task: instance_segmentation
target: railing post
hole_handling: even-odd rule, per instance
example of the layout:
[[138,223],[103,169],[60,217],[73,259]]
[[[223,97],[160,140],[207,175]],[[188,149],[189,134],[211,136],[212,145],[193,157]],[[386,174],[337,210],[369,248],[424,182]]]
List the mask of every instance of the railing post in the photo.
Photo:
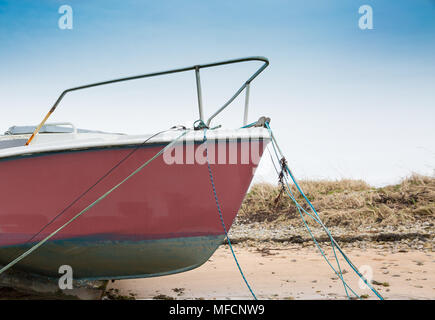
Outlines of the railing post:
[[245,104],[244,115],[243,124],[244,126],[247,125],[248,117],[249,102],[250,88],[250,84],[249,82],[246,86],[245,90],[246,90],[245,100]]
[[197,87],[198,106],[199,110],[199,116],[201,120],[204,120],[202,102],[202,96],[200,79],[199,66],[195,66],[196,83]]

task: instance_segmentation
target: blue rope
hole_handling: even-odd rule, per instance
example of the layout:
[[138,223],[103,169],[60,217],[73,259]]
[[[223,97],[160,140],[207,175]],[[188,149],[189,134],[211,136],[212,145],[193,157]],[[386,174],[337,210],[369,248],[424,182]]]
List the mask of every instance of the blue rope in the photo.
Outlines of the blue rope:
[[[287,165],[284,165],[286,172],[291,178],[298,190],[310,207],[314,213],[316,215],[317,219],[312,216],[303,208],[299,204],[296,200],[294,196],[291,196],[287,191],[287,193],[296,205],[298,210],[307,229],[320,251],[322,255],[326,260],[331,267],[340,278],[342,281],[347,295],[350,299],[346,287],[348,287],[356,296],[360,298],[350,287],[344,280],[339,262],[336,254],[335,247],[339,250],[343,257],[349,265],[355,272],[366,284],[378,297],[379,299],[383,300],[383,298],[369,283],[353,264],[347,256],[341,249],[338,245],[330,232],[325,225],[321,222],[320,217],[314,207],[306,196],[303,192],[300,187]],[[311,231],[301,213],[300,208],[308,215],[321,225],[330,238],[335,258],[339,269],[339,273],[333,268],[329,261],[324,254],[322,250],[315,239]],[[267,121],[265,124],[268,130],[271,137],[272,143],[276,156],[279,160],[279,157],[274,144],[280,150],[275,139],[271,129]],[[286,183],[288,189],[292,195],[292,193],[286,176],[284,174],[284,179]],[[275,170],[276,168],[274,164]]]
[[[316,217],[313,216],[304,209],[297,201],[291,190],[287,180],[285,176],[284,177],[286,181],[286,186],[285,190],[287,194],[292,200],[294,202],[303,222],[311,237],[316,246],[327,263],[338,277],[340,277],[339,273],[333,266],[318,243],[310,229],[302,213],[303,212],[320,224]],[[358,294],[342,279],[343,283],[345,287],[349,288],[352,293],[357,297],[360,298]],[[272,163],[277,173],[278,175],[279,173],[277,169],[274,163],[274,161],[271,155]],[[271,152],[268,149],[269,153]]]
[[[339,271],[338,273],[336,272],[337,275],[341,280],[343,284],[347,297],[350,299],[347,289],[348,286],[344,280],[340,264],[335,250],[335,246],[333,240],[332,235],[330,235],[329,231],[326,231],[329,236],[331,242],[331,246],[333,250],[334,255],[337,265]],[[310,202],[310,205],[316,215],[318,219],[314,219],[318,222],[321,226],[323,224],[320,219],[320,218],[314,208]],[[276,143],[273,138],[272,141],[272,145],[276,156],[278,161],[279,161],[279,157],[277,151],[278,145],[276,149],[274,143]],[[284,178],[288,188],[291,194],[291,192],[286,175],[283,175]],[[298,204],[298,210],[300,214],[301,214],[299,208],[299,207],[303,209],[303,211],[313,218],[309,213]],[[274,136],[273,135],[269,126],[267,122],[265,124],[267,127],[271,136],[272,137]],[[309,201],[305,196],[300,188],[298,186],[298,190],[299,190],[301,194],[303,194],[307,202],[309,202]],[[310,228],[306,225],[308,231],[312,236]],[[297,202],[294,196],[293,196],[292,200],[296,203],[298,203]],[[286,170],[288,170],[288,166],[285,166]],[[301,216],[305,224],[305,219]]]
[[210,179],[216,204],[219,213],[220,219],[222,225],[230,248],[234,259],[236,263],[240,273],[244,281],[250,292],[255,300],[257,300],[257,298],[250,286],[244,274],[238,261],[234,251],[224,222],[222,213],[218,198],[211,168],[208,156],[207,139],[206,134],[207,128],[204,128],[204,136],[205,150],[207,163],[209,174]]
[[249,128],[255,125],[256,123],[257,125],[257,121],[256,121],[254,122],[253,122],[242,127],[241,128],[241,129],[245,128]]

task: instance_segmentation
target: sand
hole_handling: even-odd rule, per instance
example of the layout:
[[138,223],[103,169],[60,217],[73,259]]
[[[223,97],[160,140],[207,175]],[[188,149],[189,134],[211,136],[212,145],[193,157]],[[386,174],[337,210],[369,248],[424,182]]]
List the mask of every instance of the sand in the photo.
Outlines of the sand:
[[[287,244],[271,243],[260,248],[241,244],[234,246],[235,251],[244,272],[253,290],[259,299],[347,299],[346,295],[341,281],[323,259],[315,247],[297,244]],[[153,278],[125,280],[118,280],[108,285],[109,292],[117,294],[121,297],[133,297],[137,299],[169,298],[178,299],[252,299],[250,293],[243,281],[227,245],[222,245],[211,258],[199,268],[186,272],[168,276]],[[435,299],[435,253],[430,250],[401,250],[404,252],[389,252],[375,247],[363,249],[349,247],[344,250],[358,268],[373,271],[374,287],[387,299]],[[340,259],[345,279],[356,292],[368,299],[376,299],[375,294],[369,289],[360,286],[357,275]],[[327,253],[334,263],[330,248]]]

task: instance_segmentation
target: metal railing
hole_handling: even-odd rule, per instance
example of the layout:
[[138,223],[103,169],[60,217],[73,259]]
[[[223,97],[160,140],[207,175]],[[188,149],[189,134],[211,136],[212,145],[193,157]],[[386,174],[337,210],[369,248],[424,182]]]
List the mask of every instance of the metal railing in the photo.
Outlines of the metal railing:
[[238,97],[242,91],[246,88],[245,106],[244,110],[243,125],[247,124],[249,100],[250,83],[270,64],[267,58],[259,56],[255,56],[253,57],[249,57],[223,61],[206,64],[192,66],[183,68],[175,69],[159,72],[145,74],[122,78],[85,85],[64,90],[58,98],[43,120],[33,133],[26,143],[28,146],[32,140],[36,135],[47,120],[57,107],[66,94],[70,92],[120,82],[133,80],[157,76],[183,72],[194,70],[195,71],[197,91],[199,115],[200,119],[204,121],[200,75],[200,69],[251,61],[259,61],[264,62],[262,66],[246,81],[244,83],[228,101],[213,114],[208,119],[206,123],[208,127],[212,120]]

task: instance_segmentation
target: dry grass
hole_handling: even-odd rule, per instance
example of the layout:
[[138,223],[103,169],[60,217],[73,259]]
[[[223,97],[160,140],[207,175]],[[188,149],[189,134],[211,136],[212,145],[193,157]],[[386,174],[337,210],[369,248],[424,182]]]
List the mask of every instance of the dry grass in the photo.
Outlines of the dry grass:
[[[319,214],[324,223],[329,226],[344,226],[357,227],[367,225],[397,225],[419,221],[426,221],[435,222],[435,177],[414,175],[397,184],[381,188],[374,188],[362,181],[356,180],[322,181],[301,181],[300,186]],[[244,223],[251,222],[260,222],[300,224],[300,217],[295,205],[285,192],[279,197],[281,188],[268,184],[258,184],[253,186],[243,202],[239,215],[240,221]],[[302,197],[294,186],[292,190],[298,201],[304,208],[308,209]]]

